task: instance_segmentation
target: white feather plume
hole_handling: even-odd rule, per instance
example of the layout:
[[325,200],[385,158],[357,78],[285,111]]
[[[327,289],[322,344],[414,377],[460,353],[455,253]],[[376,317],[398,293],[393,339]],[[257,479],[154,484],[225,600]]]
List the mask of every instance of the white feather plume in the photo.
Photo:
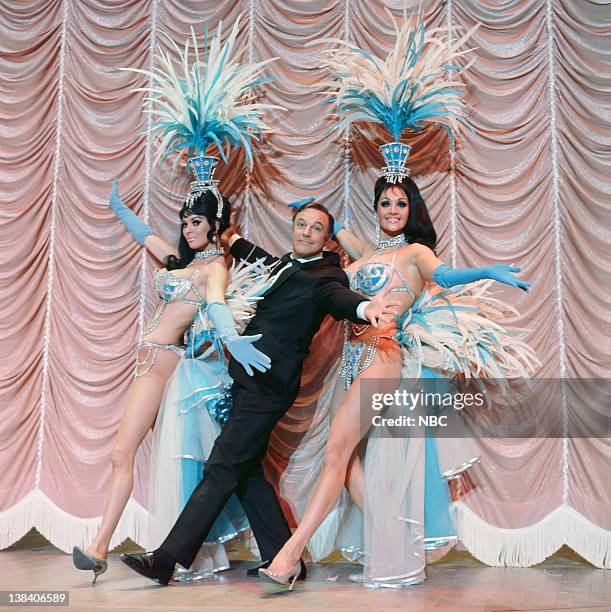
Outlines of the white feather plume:
[[468,378],[486,380],[503,389],[507,378],[528,378],[540,363],[534,351],[523,339],[523,333],[503,325],[507,313],[518,314],[514,308],[490,295],[488,290],[493,280],[484,280],[446,290],[434,284],[428,285],[402,322],[399,339],[403,346],[405,370],[402,374],[407,378],[420,378],[423,366],[441,372],[458,374]]
[[247,162],[252,165],[253,150],[252,139],[259,140],[260,135],[269,129],[263,119],[265,111],[279,106],[256,102],[253,97],[253,88],[272,79],[262,76],[264,67],[278,58],[272,58],[252,64],[240,64],[239,60],[245,49],[235,50],[241,15],[237,17],[226,43],[221,43],[222,21],[218,26],[216,34],[210,41],[208,48],[200,49],[193,27],[182,49],[166,34],[161,32],[170,42],[178,58],[177,62],[158,45],[156,56],[157,64],[152,70],[129,68],[123,69],[147,75],[151,80],[152,85],[135,89],[147,93],[145,112],[152,115],[154,122],[145,132],[159,133],[161,140],[157,159],[175,154],[175,165],[182,156],[193,152],[203,155],[208,145],[215,144],[226,162],[223,145],[244,147]]
[[333,75],[328,84],[331,88],[326,93],[334,96],[341,116],[340,128],[350,123],[363,121],[383,124],[397,141],[405,129],[419,130],[431,124],[441,125],[451,133],[456,130],[458,122],[466,123],[465,115],[466,109],[461,97],[462,82],[449,76],[470,68],[472,61],[461,67],[452,65],[453,60],[468,53],[474,49],[460,50],[480,24],[475,26],[454,42],[450,42],[452,30],[441,28],[426,30],[420,14],[409,18],[405,16],[400,26],[388,10],[395,27],[396,39],[394,47],[384,60],[347,42],[337,39],[326,39],[332,43],[336,43],[337,47],[323,52],[327,55],[323,63]]

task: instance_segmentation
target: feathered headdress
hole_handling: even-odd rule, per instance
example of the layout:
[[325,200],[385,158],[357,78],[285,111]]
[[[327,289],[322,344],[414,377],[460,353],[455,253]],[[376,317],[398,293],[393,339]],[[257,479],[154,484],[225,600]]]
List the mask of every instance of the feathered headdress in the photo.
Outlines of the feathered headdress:
[[452,138],[459,122],[466,123],[465,106],[460,96],[463,83],[448,77],[448,72],[466,70],[472,62],[463,67],[452,65],[450,61],[473,50],[457,51],[480,25],[478,24],[455,42],[450,43],[450,30],[437,27],[426,32],[422,16],[405,18],[400,28],[389,10],[388,12],[395,26],[396,40],[394,47],[385,61],[340,39],[327,39],[340,45],[336,48],[325,51],[326,57],[323,65],[329,68],[333,75],[330,94],[335,96],[341,121],[338,128],[361,121],[383,124],[395,141],[379,147],[387,166],[383,170],[388,181],[393,183],[410,174],[405,164],[411,148],[399,142],[401,134],[406,130],[420,131],[429,125],[437,124],[446,129]]
[[[263,120],[264,111],[279,106],[253,102],[252,89],[273,79],[262,75],[263,67],[277,58],[251,64],[237,63],[245,48],[233,53],[239,29],[239,15],[225,44],[221,45],[222,21],[218,26],[216,35],[209,43],[206,27],[203,53],[201,54],[193,28],[182,51],[170,37],[164,33],[177,53],[182,73],[180,78],[170,56],[158,45],[156,57],[158,64],[152,71],[132,68],[125,69],[150,76],[152,85],[134,90],[147,92],[145,112],[151,114],[155,120],[145,132],[157,133],[161,138],[157,161],[174,155],[174,167],[185,154],[189,155],[187,163],[195,179],[191,185],[186,205],[191,206],[196,198],[207,190],[213,191],[218,201],[217,218],[222,215],[222,199],[217,189],[218,181],[213,180],[213,174],[219,160],[216,156],[204,154],[210,145],[215,145],[223,160],[228,163],[224,147],[243,147],[247,163],[252,169],[253,155],[253,140],[260,140],[261,134],[268,129]],[[190,63],[191,44],[194,58]]]

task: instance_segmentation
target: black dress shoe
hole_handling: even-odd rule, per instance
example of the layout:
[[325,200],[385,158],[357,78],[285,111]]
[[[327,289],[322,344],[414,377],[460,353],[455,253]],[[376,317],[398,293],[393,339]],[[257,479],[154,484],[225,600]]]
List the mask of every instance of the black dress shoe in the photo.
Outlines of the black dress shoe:
[[[259,568],[266,569],[270,566],[271,562],[269,559],[256,566],[247,570],[247,577],[257,577],[259,576],[258,572]],[[307,573],[306,566],[303,560],[301,560],[301,570],[297,580],[305,580]]]
[[141,554],[120,554],[119,559],[132,570],[164,586],[168,584],[174,571],[174,564],[162,563],[156,558],[154,551]]
[[261,568],[267,568],[271,564],[271,560],[266,560],[252,568],[248,569],[246,573],[248,577],[258,577],[258,569]]

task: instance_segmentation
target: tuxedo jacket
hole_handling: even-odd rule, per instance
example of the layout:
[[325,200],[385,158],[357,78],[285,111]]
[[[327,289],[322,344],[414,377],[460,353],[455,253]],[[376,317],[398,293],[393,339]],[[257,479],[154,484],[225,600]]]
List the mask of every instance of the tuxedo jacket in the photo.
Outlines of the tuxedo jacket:
[[[262,334],[262,338],[253,344],[271,359],[271,368],[263,374],[255,370],[254,376],[249,376],[239,362],[231,358],[229,364],[229,372],[235,382],[243,387],[262,395],[281,396],[291,402],[298,395],[303,362],[309,352],[309,347],[325,316],[329,314],[338,320],[346,319],[363,323],[356,315],[357,306],[364,300],[363,296],[349,290],[348,278],[340,267],[337,253],[324,251],[322,259],[304,263],[291,260],[291,267],[283,271],[263,295],[264,299],[258,302],[256,313],[244,330],[243,335]],[[244,239],[240,238],[231,247],[230,251],[234,259],[252,261],[263,258],[267,265],[277,263],[279,270],[284,265],[286,256],[282,259],[275,257]]]

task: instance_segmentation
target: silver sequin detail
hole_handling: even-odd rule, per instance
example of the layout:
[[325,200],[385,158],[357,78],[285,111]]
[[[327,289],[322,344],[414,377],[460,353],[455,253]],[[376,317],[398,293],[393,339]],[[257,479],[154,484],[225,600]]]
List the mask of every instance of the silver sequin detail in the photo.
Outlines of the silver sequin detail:
[[147,349],[146,355],[143,361],[139,360],[138,355],[136,355],[136,362],[134,370],[134,377],[137,378],[146,374],[150,371],[156,359],[159,349],[168,350],[176,353],[180,358],[184,353],[184,349],[174,344],[164,344],[148,342],[141,342],[138,347],[138,351],[141,349]]
[[358,289],[364,294],[368,296],[374,296],[388,283],[392,275],[392,265],[388,262],[368,262],[360,267],[356,274],[356,282]]
[[404,234],[400,234],[390,239],[377,241],[376,249],[376,253],[382,253],[389,248],[394,246],[406,244],[406,239]]
[[[157,327],[165,311],[170,303],[181,302],[197,306],[201,309],[205,306],[205,301],[195,286],[193,280],[197,271],[189,278],[182,278],[170,271],[164,270],[156,270],[154,274],[154,288],[159,295],[160,299],[143,333],[144,337],[154,331]],[[171,350],[182,356],[184,349],[174,344],[162,344],[147,342],[140,342],[138,349],[147,348],[148,350],[144,361],[140,362],[137,356],[134,374],[136,378],[149,372],[155,361],[159,349]],[[203,251],[197,252],[194,259],[188,266],[189,267],[196,261],[224,253],[221,249],[214,246]],[[197,300],[186,299],[189,292],[193,292]]]

